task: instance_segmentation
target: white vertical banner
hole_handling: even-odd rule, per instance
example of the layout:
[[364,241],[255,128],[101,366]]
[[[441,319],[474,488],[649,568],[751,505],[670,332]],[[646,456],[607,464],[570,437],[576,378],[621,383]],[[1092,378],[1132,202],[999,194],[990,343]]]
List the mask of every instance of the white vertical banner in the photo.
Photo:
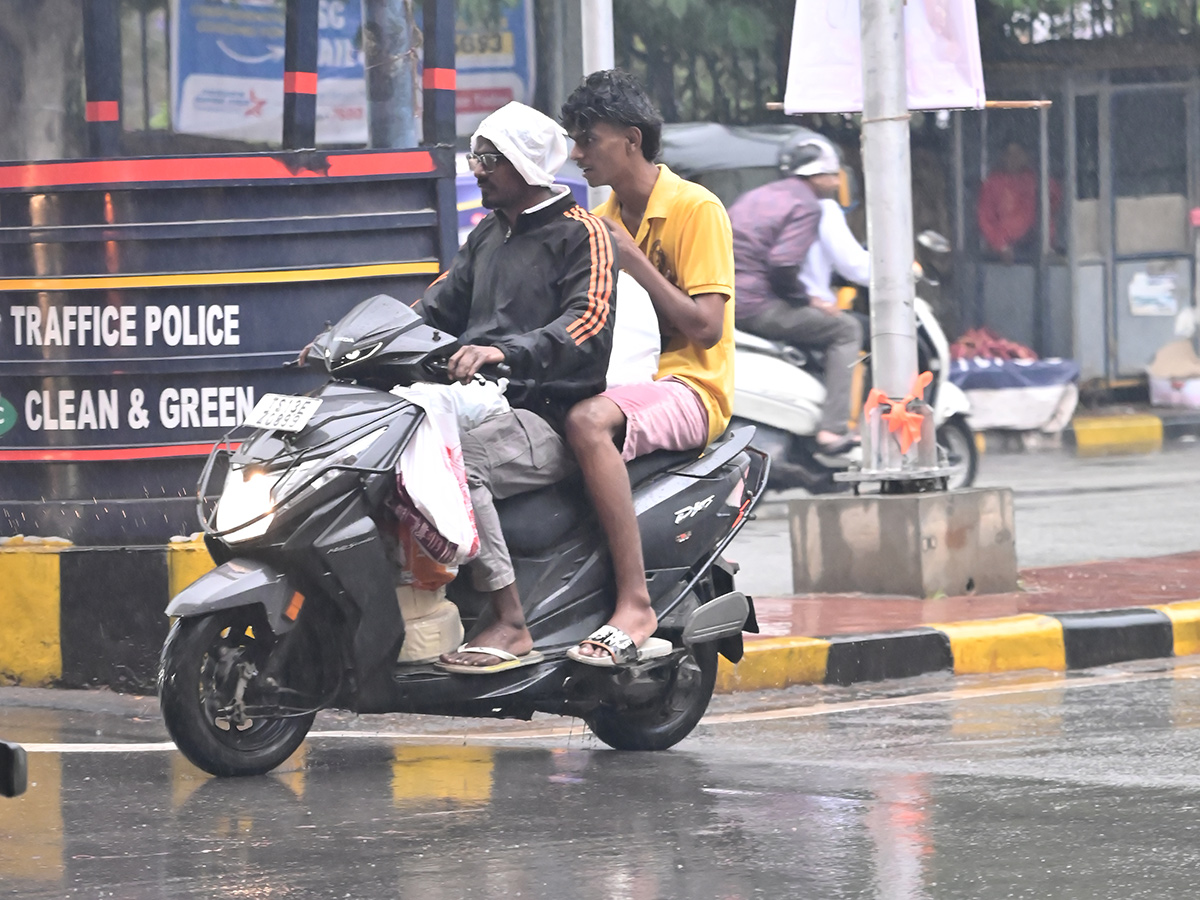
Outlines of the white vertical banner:
[[[985,96],[975,0],[905,0],[905,25],[908,95],[908,109],[984,108]],[[861,112],[863,107],[859,0],[797,0],[796,5],[784,106],[787,114]]]

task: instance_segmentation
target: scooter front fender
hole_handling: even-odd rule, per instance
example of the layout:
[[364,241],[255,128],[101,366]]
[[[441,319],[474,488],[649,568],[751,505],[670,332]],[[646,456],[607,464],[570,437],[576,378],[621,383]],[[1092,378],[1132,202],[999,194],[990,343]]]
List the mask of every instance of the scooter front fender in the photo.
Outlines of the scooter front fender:
[[286,618],[284,614],[295,592],[283,574],[265,563],[243,559],[236,559],[227,562],[210,571],[184,589],[171,600],[166,610],[167,615],[175,617],[194,617],[208,614],[219,610],[256,605],[263,608],[272,631],[278,635],[290,630],[294,623]]

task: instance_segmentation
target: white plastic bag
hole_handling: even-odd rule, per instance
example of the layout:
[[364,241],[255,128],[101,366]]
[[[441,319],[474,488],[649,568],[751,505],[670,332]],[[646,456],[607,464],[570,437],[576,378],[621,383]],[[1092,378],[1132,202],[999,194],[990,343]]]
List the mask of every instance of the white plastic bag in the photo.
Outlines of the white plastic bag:
[[397,515],[411,527],[414,539],[430,557],[446,565],[460,565],[474,558],[479,552],[479,539],[470,498],[461,448],[456,407],[448,386],[422,384],[392,390],[396,394],[423,408],[425,416],[402,453],[398,464],[397,485],[399,500]]
[[446,385],[420,383],[405,387],[396,387],[390,392],[423,406],[420,398],[433,397],[432,402],[440,404],[449,403],[456,417],[459,431],[474,428],[483,421],[499,413],[509,411],[511,408],[504,394],[509,380],[502,378],[497,382],[489,381],[478,375],[468,384],[454,383]]
[[648,293],[632,276],[622,270],[617,279],[617,298],[611,355],[607,373],[607,387],[652,382],[657,374],[662,341],[658,317]]

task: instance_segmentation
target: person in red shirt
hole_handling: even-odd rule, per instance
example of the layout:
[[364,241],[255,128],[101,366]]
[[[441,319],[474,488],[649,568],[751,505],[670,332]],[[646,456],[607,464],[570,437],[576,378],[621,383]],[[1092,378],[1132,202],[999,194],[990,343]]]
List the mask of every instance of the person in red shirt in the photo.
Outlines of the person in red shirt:
[[[1001,155],[1000,166],[989,175],[981,187],[978,205],[979,227],[989,249],[1006,262],[1011,264],[1018,253],[1031,253],[1035,248],[1040,211],[1039,202],[1039,178],[1024,147],[1016,141],[1009,141]],[[1061,192],[1058,182],[1052,180],[1050,184],[1051,218],[1051,241],[1054,237],[1054,217],[1057,213]]]

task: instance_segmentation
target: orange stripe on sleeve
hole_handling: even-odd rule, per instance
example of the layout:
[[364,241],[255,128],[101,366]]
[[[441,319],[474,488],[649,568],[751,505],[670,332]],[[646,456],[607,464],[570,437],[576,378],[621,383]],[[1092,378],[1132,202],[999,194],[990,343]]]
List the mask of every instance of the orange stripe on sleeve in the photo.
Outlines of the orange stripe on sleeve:
[[[427,291],[434,286],[443,281],[448,277],[449,272],[449,268],[447,268],[430,283],[426,290]],[[411,309],[412,308],[423,299],[423,294],[409,304]]]
[[613,257],[610,237],[605,226],[595,216],[577,207],[565,213],[582,223],[588,229],[592,271],[589,287],[589,306],[584,315],[567,327],[568,334],[575,339],[577,346],[598,333],[606,324],[611,306],[612,279],[611,266]]
[[583,223],[589,234],[589,248],[591,263],[591,273],[589,281],[588,292],[589,303],[584,315],[568,326],[566,330],[571,337],[575,338],[578,345],[578,333],[589,325],[596,312],[597,284],[600,267],[598,256],[598,248],[594,228],[587,220],[578,215],[579,209],[575,206],[564,214],[572,218]]
[[580,342],[600,332],[606,323],[611,310],[611,299],[613,287],[613,279],[612,266],[614,259],[610,235],[606,225],[587,211],[582,211],[589,221],[594,225],[602,253],[602,257],[597,270],[601,283],[599,287],[601,296],[592,324],[584,329],[579,338]]

